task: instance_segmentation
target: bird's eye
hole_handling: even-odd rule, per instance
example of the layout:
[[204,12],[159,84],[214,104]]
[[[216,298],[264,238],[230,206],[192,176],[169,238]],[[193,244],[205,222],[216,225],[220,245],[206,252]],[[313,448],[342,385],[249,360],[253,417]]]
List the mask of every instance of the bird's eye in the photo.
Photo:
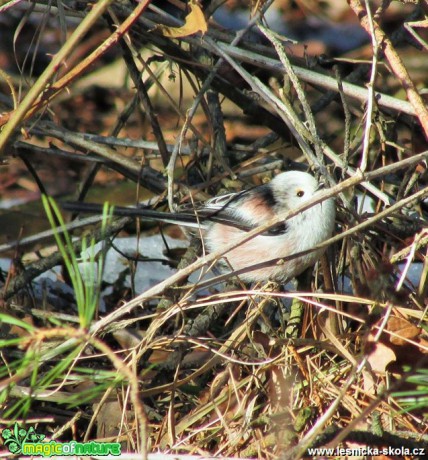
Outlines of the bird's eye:
[[296,197],[303,197],[304,195],[304,191],[302,190],[298,190],[296,195],[298,196]]

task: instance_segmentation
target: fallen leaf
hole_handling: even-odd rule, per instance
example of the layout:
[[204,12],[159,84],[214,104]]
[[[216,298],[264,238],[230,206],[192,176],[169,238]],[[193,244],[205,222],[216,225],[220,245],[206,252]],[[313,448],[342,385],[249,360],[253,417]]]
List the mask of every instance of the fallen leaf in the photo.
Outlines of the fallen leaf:
[[[422,329],[416,326],[406,319],[392,315],[387,322],[384,331],[375,342],[375,337],[377,333],[375,328],[368,334],[366,345],[366,351],[372,370],[376,373],[382,373],[386,371],[387,367],[390,372],[394,368],[396,373],[401,369],[403,365],[413,365],[419,361],[426,352],[425,347],[426,342],[422,336]],[[394,363],[393,368],[389,365]],[[376,326],[379,327],[381,322]]]
[[387,321],[387,330],[393,333],[390,338],[391,343],[395,345],[405,345],[409,343],[405,339],[413,340],[419,337],[421,333],[421,329],[415,326],[411,323],[405,319],[393,316]]
[[169,27],[164,25],[160,25],[156,26],[155,30],[159,30],[164,36],[172,38],[179,38],[188,36],[193,34],[197,32],[206,33],[208,29],[206,21],[203,12],[198,4],[195,0],[190,0],[189,5],[190,9],[190,13],[186,16],[184,25],[178,28],[174,27]]
[[368,361],[370,364],[373,371],[377,373],[384,373],[386,370],[386,368],[391,362],[396,361],[396,356],[394,352],[391,347],[386,345],[379,341],[373,344],[373,350],[368,357]]

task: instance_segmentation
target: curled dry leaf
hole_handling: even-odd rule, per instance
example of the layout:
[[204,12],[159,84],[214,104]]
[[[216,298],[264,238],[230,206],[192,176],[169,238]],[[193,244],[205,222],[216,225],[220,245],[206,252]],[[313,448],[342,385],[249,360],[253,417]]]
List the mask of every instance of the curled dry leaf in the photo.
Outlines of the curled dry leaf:
[[412,366],[420,359],[422,355],[427,353],[426,341],[422,336],[422,329],[416,326],[406,319],[396,316],[391,316],[388,320],[384,331],[380,336],[379,340],[375,341],[375,337],[377,332],[377,328],[373,328],[368,337],[367,344],[368,360],[374,372],[384,372],[389,364],[395,361],[398,366],[408,365]]
[[190,9],[190,13],[186,16],[185,20],[185,24],[181,27],[176,28],[162,25],[158,25],[155,30],[159,30],[164,36],[171,38],[180,38],[188,36],[198,32],[205,34],[208,29],[206,21],[203,12],[198,4],[196,0],[190,0],[189,5]]
[[396,361],[396,356],[394,352],[390,346],[386,345],[379,340],[378,342],[374,342],[374,337],[372,333],[370,333],[368,343],[372,343],[373,348],[368,358],[368,362],[369,362],[372,369],[375,373],[384,373],[388,365],[392,362]]
[[408,345],[408,341],[406,339],[417,341],[421,334],[421,329],[415,326],[407,320],[403,318],[392,316],[388,321],[387,326],[387,330],[394,334],[390,338],[391,343],[395,345]]

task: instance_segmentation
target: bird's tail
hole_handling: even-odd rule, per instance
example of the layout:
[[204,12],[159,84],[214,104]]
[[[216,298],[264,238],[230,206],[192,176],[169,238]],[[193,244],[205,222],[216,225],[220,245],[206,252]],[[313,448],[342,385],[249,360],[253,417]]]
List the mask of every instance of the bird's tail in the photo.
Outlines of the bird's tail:
[[[196,213],[187,212],[171,213],[142,208],[114,206],[113,213],[115,216],[128,217],[135,217],[151,221],[168,223],[193,228],[199,228],[204,226],[199,221]],[[77,213],[101,214],[103,211],[103,205],[91,203],[75,202],[62,202],[61,207],[65,210]]]

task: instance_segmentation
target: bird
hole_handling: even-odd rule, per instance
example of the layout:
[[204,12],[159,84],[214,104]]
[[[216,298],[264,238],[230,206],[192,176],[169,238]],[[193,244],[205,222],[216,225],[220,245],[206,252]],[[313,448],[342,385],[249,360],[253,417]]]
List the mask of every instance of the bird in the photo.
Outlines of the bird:
[[[265,223],[279,214],[295,209],[312,199],[321,186],[311,174],[301,171],[291,170],[280,173],[269,182],[243,191],[215,197],[196,207],[182,209],[175,213],[160,212],[141,208],[115,208],[114,213],[118,215],[134,215],[142,218],[176,224],[193,229],[193,234],[202,238],[207,253],[220,251],[231,243],[238,242],[249,231]],[[218,263],[221,271],[237,271],[241,280],[248,283],[268,281],[283,283],[297,276],[317,262],[326,249],[309,250],[331,237],[334,231],[336,210],[334,198],[329,198],[289,218],[231,250],[226,252]],[[63,208],[75,211],[92,212],[100,210],[100,206],[82,203],[63,203]],[[289,259],[288,257],[301,252],[306,253]],[[282,263],[277,262],[284,258],[288,258]]]

